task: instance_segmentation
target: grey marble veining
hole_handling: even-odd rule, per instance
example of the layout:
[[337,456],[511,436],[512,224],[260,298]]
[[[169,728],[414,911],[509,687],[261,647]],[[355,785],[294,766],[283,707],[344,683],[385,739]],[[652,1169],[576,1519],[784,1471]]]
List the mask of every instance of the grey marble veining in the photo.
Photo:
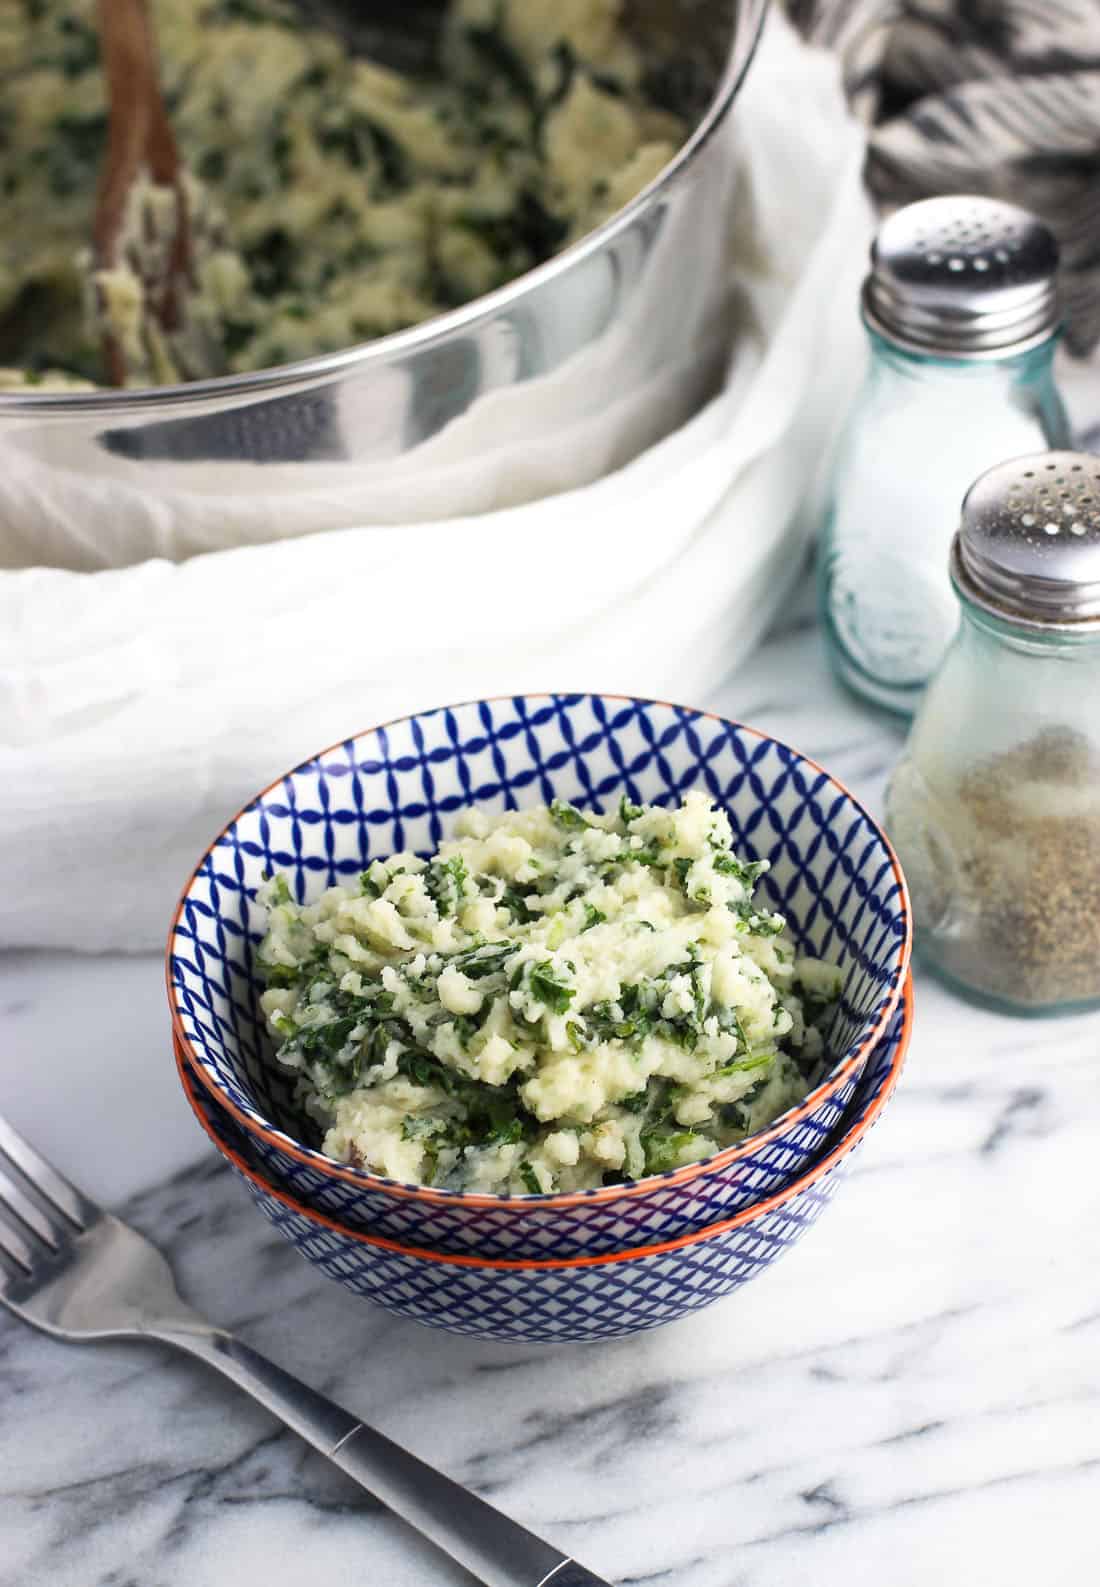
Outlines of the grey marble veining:
[[[18,955],[0,964],[0,1106],[94,1193],[112,1202],[171,1253],[185,1294],[203,1310],[617,1583],[681,1587],[935,1587],[1085,1584],[1096,1579],[1095,1511],[1100,1492],[1100,1082],[1100,1018],[1022,1023],[969,1008],[920,980],[917,1028],[903,1085],[817,1229],[760,1280],[697,1317],[645,1337],[586,1347],[495,1346],[431,1333],[382,1314],[317,1276],[258,1214],[243,1189],[213,1158],[174,1088],[157,961]],[[0,1318],[0,1582],[5,1587],[298,1587],[304,1578],[377,1587],[456,1587],[470,1580],[219,1379],[155,1346],[64,1347]],[[710,703],[805,748],[876,808],[901,734],[837,692],[825,673],[805,594],[775,637]]]

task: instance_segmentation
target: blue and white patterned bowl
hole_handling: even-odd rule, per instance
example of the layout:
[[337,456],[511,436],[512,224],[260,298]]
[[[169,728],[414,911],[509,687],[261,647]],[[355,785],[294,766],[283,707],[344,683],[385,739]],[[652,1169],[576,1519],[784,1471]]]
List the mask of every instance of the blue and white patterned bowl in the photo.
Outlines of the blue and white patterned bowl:
[[[168,943],[167,976],[175,1037],[198,1080],[246,1133],[267,1179],[339,1222],[407,1245],[498,1258],[584,1257],[674,1239],[747,1207],[786,1183],[818,1155],[844,1113],[868,1057],[896,1007],[911,955],[910,910],[904,880],[884,834],[846,790],[813,762],[757,731],[688,708],[609,695],[503,697],[415,715],[346,740],[287,774],[247,805],[210,847],[184,891]],[[404,847],[430,853],[448,832],[458,811],[475,803],[494,811],[562,797],[588,809],[614,807],[623,794],[634,802],[673,803],[690,788],[703,788],[728,812],[739,852],[772,862],[759,886],[768,903],[785,914],[802,949],[840,963],[845,989],[830,1044],[836,1060],[808,1098],[744,1143],[664,1175],[581,1193],[505,1197],[400,1184],[332,1160],[303,1141],[288,1079],[269,1058],[252,961],[265,923],[254,893],[266,873],[282,870],[301,899]]]
[[250,1162],[250,1138],[196,1080],[176,1042],[181,1083],[202,1128],[246,1184],[261,1210],[310,1263],[352,1291],[401,1316],[448,1331],[494,1339],[534,1342],[580,1342],[626,1335],[657,1327],[700,1309],[754,1278],[801,1238],[830,1201],[854,1151],[881,1114],[901,1075],[912,1026],[911,979],[885,1036],[875,1048],[856,1091],[848,1118],[819,1160],[778,1193],[730,1218],[672,1241],[635,1250],[554,1261],[504,1261],[418,1250],[350,1229],[304,1206],[265,1178]]

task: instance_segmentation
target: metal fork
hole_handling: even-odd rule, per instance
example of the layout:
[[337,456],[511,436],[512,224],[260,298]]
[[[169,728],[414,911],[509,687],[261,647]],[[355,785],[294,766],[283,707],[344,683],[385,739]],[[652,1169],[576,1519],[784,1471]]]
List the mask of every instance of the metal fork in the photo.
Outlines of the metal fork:
[[167,1260],[141,1234],[94,1204],[46,1162],[0,1116],[0,1301],[16,1316],[56,1338],[76,1342],[137,1338],[169,1344],[209,1364],[252,1396],[365,1489],[489,1587],[609,1587],[606,1582],[311,1388],[229,1333],[209,1324],[180,1298]]

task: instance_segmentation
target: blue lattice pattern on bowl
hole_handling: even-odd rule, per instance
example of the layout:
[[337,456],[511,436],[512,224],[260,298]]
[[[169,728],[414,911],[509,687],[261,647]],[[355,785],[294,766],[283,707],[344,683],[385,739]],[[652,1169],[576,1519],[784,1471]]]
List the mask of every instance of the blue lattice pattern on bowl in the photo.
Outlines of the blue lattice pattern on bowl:
[[818,1162],[766,1200],[718,1223],[675,1240],[630,1251],[556,1261],[495,1261],[414,1249],[346,1228],[304,1206],[267,1180],[248,1160],[249,1137],[196,1080],[176,1045],[184,1091],[204,1129],[243,1180],[263,1213],[303,1256],[328,1277],[399,1316],[453,1332],[487,1338],[541,1342],[587,1341],[626,1335],[660,1326],[707,1306],[758,1275],[804,1235],[831,1200],[855,1150],[881,1114],[900,1078],[912,1023],[911,994],[910,989],[866,1067],[846,1122]]
[[[250,1136],[267,1175],[302,1200],[350,1224],[438,1250],[520,1257],[587,1255],[667,1238],[751,1204],[798,1172],[837,1125],[869,1053],[896,1005],[911,950],[909,908],[903,879],[885,837],[850,794],[811,761],[753,729],[682,707],[610,696],[570,695],[492,699],[411,716],[342,742],[287,774],[249,804],[210,847],[184,892],[168,946],[168,987],[175,1034],[196,1075]],[[695,1165],[625,1185],[566,1195],[503,1197],[402,1185],[330,1159],[301,1139],[302,1122],[293,1105],[290,1079],[272,1062],[258,1007],[253,955],[265,924],[254,894],[266,873],[282,871],[299,899],[311,896],[403,847],[430,853],[447,833],[458,811],[475,804],[494,811],[563,797],[585,808],[613,808],[623,794],[634,802],[673,803],[695,787],[706,790],[729,815],[738,852],[772,864],[758,886],[766,902],[786,915],[801,949],[839,962],[845,989],[830,1041],[833,1064],[805,1101],[748,1141]]]

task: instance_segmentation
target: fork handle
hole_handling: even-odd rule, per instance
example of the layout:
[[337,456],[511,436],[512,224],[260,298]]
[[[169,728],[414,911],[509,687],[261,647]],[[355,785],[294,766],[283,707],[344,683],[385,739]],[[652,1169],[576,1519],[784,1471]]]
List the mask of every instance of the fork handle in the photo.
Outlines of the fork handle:
[[193,1332],[176,1328],[157,1330],[155,1337],[182,1349],[217,1369],[333,1462],[364,1489],[490,1587],[605,1587],[609,1585],[459,1484],[451,1480],[227,1332],[213,1329]]

